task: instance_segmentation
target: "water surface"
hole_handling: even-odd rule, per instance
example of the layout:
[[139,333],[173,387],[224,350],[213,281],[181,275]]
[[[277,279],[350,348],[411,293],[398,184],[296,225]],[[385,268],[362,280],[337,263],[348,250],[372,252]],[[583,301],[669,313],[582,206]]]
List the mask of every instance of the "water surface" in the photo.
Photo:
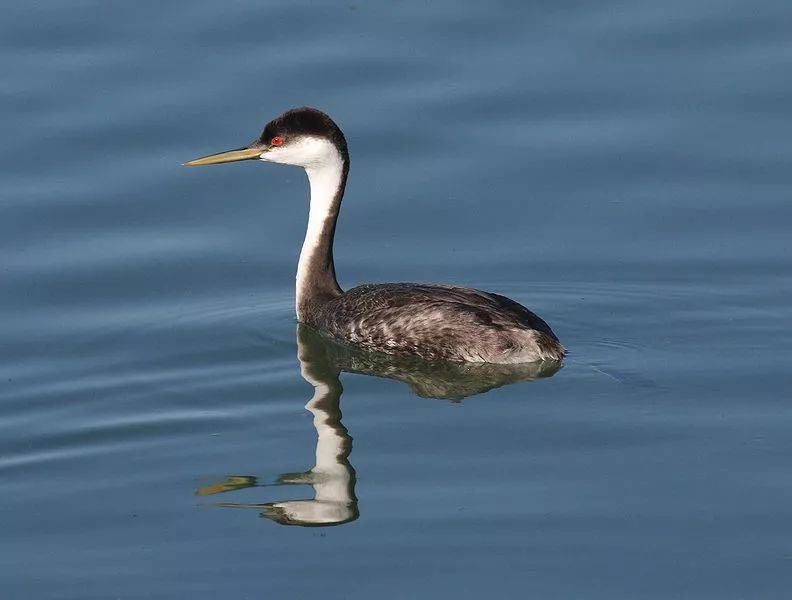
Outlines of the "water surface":
[[[792,478],[789,472],[792,224],[791,8],[783,2],[541,3],[406,2],[395,5],[193,1],[159,4],[42,1],[5,3],[0,21],[0,163],[0,482],[0,581],[9,598],[454,598],[785,598],[792,583]],[[336,259],[343,287],[369,281],[436,281],[469,285],[512,296],[548,320],[571,352],[562,370],[550,376],[451,395],[444,387],[352,368],[324,346],[301,361],[292,306],[294,272],[307,212],[305,176],[297,169],[248,163],[203,169],[181,169],[183,160],[250,142],[268,120],[291,106],[320,106],[340,123],[351,145],[352,171],[337,238]],[[324,527],[303,527],[311,519],[278,519],[274,505],[302,500],[315,522],[318,496]],[[464,372],[443,380],[464,384]]]

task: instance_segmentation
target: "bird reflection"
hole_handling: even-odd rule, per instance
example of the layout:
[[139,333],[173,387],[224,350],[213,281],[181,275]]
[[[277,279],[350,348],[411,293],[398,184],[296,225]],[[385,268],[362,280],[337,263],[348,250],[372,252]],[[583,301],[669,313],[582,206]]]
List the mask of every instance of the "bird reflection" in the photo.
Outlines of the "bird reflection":
[[[355,493],[356,473],[349,460],[353,441],[341,421],[340,399],[343,390],[339,378],[342,372],[363,374],[403,381],[418,396],[456,401],[508,384],[552,376],[562,365],[557,360],[513,365],[482,363],[433,363],[410,357],[397,357],[370,352],[334,341],[308,326],[300,324],[297,331],[298,357],[302,376],[315,390],[305,407],[313,416],[313,423],[317,433],[316,460],[314,467],[307,471],[280,475],[275,485],[309,485],[313,487],[313,498],[280,501],[255,504],[221,501],[217,506],[259,509],[261,516],[284,525],[317,526],[341,525],[359,518],[358,502]],[[256,477],[236,475],[215,484],[199,488],[195,494],[205,496],[255,487],[268,487],[259,483]]]

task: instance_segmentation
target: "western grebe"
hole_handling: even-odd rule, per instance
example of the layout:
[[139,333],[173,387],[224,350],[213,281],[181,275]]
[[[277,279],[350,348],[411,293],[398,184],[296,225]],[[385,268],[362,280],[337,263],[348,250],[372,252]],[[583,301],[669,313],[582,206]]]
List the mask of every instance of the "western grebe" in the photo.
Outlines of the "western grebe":
[[329,116],[314,108],[297,108],[286,112],[266,125],[261,135],[249,146],[192,160],[184,165],[195,166],[247,160],[254,160],[300,166],[306,170],[310,187],[310,204],[307,231],[298,262],[296,288],[296,312],[298,320],[341,340],[372,350],[394,355],[415,355],[423,359],[463,362],[517,363],[562,359],[566,352],[547,323],[517,302],[500,295],[467,288],[434,284],[406,283],[366,284],[344,292],[337,282],[333,258],[334,234],[349,170],[349,157],[346,140],[341,130]]

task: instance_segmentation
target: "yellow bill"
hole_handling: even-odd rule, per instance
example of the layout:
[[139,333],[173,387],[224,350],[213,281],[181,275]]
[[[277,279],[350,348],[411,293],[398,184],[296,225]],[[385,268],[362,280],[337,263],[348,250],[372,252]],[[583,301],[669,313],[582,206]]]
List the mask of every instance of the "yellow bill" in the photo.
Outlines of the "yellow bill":
[[264,149],[260,148],[253,148],[246,147],[238,149],[227,151],[198,158],[184,163],[184,166],[199,166],[247,160],[252,160],[259,159]]

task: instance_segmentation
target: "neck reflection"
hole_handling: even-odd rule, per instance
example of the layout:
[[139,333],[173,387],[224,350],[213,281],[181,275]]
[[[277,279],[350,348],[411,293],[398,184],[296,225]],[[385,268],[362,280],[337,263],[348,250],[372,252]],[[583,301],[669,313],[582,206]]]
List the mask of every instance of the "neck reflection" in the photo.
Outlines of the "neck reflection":
[[[218,502],[216,506],[259,509],[261,516],[284,525],[317,526],[341,525],[359,518],[358,502],[355,493],[356,473],[349,460],[353,442],[341,420],[340,400],[343,390],[339,378],[341,372],[355,373],[403,381],[417,396],[459,401],[463,398],[513,383],[551,376],[560,369],[561,363],[546,362],[511,365],[456,363],[430,363],[418,359],[398,357],[368,352],[330,340],[312,328],[301,324],[297,331],[298,357],[302,376],[315,390],[305,407],[312,414],[317,436],[315,465],[309,471],[282,474],[272,486],[309,485],[313,487],[313,498],[308,498],[255,504],[232,502]],[[252,476],[231,476],[222,482],[197,489],[196,495],[206,496],[253,487],[269,487]]]

